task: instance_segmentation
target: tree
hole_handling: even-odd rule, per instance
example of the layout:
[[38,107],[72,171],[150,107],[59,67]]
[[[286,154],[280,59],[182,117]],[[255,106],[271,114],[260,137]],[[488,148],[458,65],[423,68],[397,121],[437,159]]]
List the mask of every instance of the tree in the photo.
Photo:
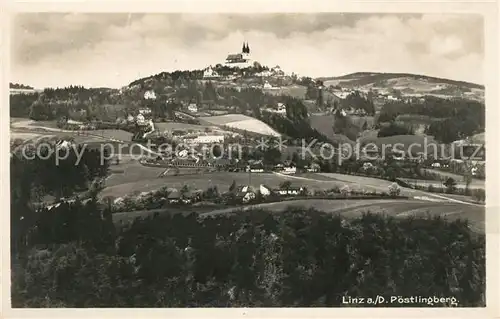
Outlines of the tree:
[[389,187],[389,194],[392,196],[397,196],[399,195],[401,190],[398,184],[396,183],[392,183]]
[[229,188],[229,192],[234,192],[236,190],[237,186],[236,182],[234,179],[233,181]]
[[344,185],[340,190],[340,193],[344,196],[348,196],[351,192],[351,191],[348,185]]
[[469,195],[469,187],[472,181],[473,174],[472,176],[472,174],[473,166],[470,160],[465,160],[464,163],[464,170],[463,177],[465,184],[465,195]]
[[457,182],[452,178],[450,177],[448,178],[447,178],[443,184],[446,188],[447,193],[453,193],[455,191]]
[[186,196],[189,191],[189,187],[188,185],[184,185],[179,192],[182,197]]
[[280,185],[280,189],[289,189],[291,186],[291,182],[289,181],[283,181]]

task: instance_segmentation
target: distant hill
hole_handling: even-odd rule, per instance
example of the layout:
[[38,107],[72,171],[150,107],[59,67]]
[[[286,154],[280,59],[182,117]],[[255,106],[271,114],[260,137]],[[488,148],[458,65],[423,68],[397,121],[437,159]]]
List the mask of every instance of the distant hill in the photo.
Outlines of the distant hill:
[[33,90],[34,88],[30,86],[22,84],[14,83],[9,83],[9,88],[12,89],[26,89]]
[[332,85],[334,86],[338,85],[347,88],[354,88],[362,90],[375,90],[381,93],[392,93],[393,90],[398,90],[403,96],[414,96],[431,95],[444,98],[455,97],[460,97],[475,100],[484,101],[484,85],[467,82],[413,74],[403,73],[387,73],[365,72],[358,72],[350,74],[336,77],[323,77],[317,79],[324,82],[326,86]]

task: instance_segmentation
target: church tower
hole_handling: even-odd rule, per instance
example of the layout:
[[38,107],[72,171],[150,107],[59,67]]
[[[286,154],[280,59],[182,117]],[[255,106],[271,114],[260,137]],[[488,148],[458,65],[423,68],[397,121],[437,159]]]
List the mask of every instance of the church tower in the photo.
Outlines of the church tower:
[[242,53],[244,57],[248,58],[249,54],[250,54],[250,50],[249,47],[248,42],[244,43],[243,46]]

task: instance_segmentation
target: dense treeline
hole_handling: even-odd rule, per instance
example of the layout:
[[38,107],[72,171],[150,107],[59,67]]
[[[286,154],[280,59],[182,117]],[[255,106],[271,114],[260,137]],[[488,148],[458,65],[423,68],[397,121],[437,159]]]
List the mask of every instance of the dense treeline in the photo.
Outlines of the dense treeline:
[[[136,221],[128,228],[113,229],[109,214],[92,202],[82,206],[78,203],[72,208],[63,206],[44,214],[46,219],[29,235],[29,248],[12,256],[12,298],[14,307],[209,307],[342,306],[342,296],[402,295],[439,296],[454,296],[461,306],[484,306],[485,268],[484,236],[471,235],[464,221],[449,223],[441,219],[397,219],[368,214],[360,218],[349,220],[312,210],[296,209],[280,213],[253,210],[235,215],[200,218],[193,214],[164,214]],[[428,306],[422,303],[411,306]]]
[[463,117],[461,118],[471,117],[477,125],[481,125],[484,129],[484,123],[485,105],[479,102],[463,99],[443,99],[430,96],[426,96],[423,100],[399,101],[390,101],[384,104],[380,112],[379,118],[379,122],[389,122],[396,119],[398,115],[406,114],[421,115],[425,115],[436,118]]
[[17,83],[9,83],[9,88],[14,89],[34,89],[34,88],[28,85],[21,84]]
[[385,137],[397,135],[413,135],[414,131],[409,127],[401,125],[396,124],[395,122],[391,122],[388,126],[383,126],[379,131],[377,135],[379,137]]
[[426,130],[426,134],[432,135],[437,140],[444,143],[449,143],[455,140],[467,137],[484,131],[485,127],[485,105],[479,102],[462,99],[442,99],[434,97],[427,97],[422,101],[412,101],[408,102],[400,101],[386,103],[382,108],[378,120],[380,122],[392,122],[400,115],[408,114],[417,115],[425,115],[434,118],[440,118],[440,121],[432,121]]
[[[109,164],[106,159],[107,151],[102,152],[96,149],[76,147],[65,150],[64,149],[56,150],[55,146],[46,145],[37,149],[20,147],[11,157],[10,164],[11,220],[11,237],[14,247],[21,245],[25,240],[25,232],[33,227],[38,218],[39,213],[35,208],[49,196],[55,197],[56,201],[64,197],[68,197],[80,192],[84,197],[96,196],[100,186],[100,180],[107,175]],[[59,159],[56,159],[56,152],[58,152]]]
[[375,109],[374,104],[372,99],[367,97],[362,96],[359,91],[355,91],[347,96],[345,99],[340,99],[340,107],[344,109],[350,109],[348,108],[359,109],[363,110],[369,115],[375,115]]

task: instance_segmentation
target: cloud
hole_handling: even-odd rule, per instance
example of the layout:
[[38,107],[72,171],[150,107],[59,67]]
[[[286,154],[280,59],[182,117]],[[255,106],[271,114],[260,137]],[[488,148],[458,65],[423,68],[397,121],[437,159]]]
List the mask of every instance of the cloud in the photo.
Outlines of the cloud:
[[179,69],[197,69],[222,62],[227,53],[239,51],[244,40],[249,42],[255,59],[266,65],[278,64],[286,70],[309,76],[330,76],[361,71],[400,72],[417,73],[482,83],[484,51],[482,17],[473,15],[365,14],[254,14],[250,15],[232,14],[99,14],[25,13],[15,17],[12,38],[12,73],[14,81],[42,87],[75,84],[90,86],[122,86],[139,77]]

